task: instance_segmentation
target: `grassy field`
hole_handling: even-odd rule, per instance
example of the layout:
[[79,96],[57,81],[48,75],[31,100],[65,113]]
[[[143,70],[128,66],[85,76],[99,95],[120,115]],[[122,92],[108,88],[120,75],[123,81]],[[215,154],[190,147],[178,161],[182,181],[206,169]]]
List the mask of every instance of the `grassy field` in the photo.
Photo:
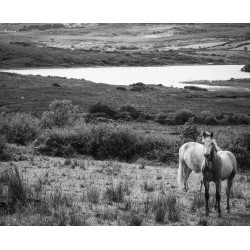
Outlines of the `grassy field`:
[[[190,192],[179,191],[177,185],[177,150],[173,145],[181,144],[180,125],[171,126],[161,125],[153,121],[115,121],[111,130],[102,130],[99,124],[95,133],[93,125],[82,123],[82,129],[77,129],[77,125],[48,129],[42,128],[39,122],[28,117],[23,120],[13,114],[13,119],[11,123],[0,126],[9,128],[7,145],[8,153],[11,157],[8,161],[1,161],[0,197],[0,225],[134,225],[249,225],[250,205],[250,175],[246,160],[241,157],[249,151],[234,140],[249,132],[249,125],[237,125],[217,126],[199,125],[199,130],[212,130],[218,143],[222,148],[231,143],[246,169],[242,168],[237,174],[231,201],[231,214],[225,214],[225,183],[222,188],[222,218],[218,218],[213,208],[210,217],[205,217],[204,194],[198,195],[200,175],[192,174],[189,180]],[[139,91],[130,91],[135,87],[127,85],[126,90],[117,89],[118,86],[99,84],[83,80],[33,76],[23,76],[1,72],[1,110],[10,112],[23,112],[40,114],[48,109],[48,105],[55,99],[63,100],[68,99],[79,105],[87,112],[91,104],[101,101],[116,109],[126,104],[134,105],[138,110],[152,114],[163,112],[175,111],[180,108],[187,108],[197,113],[203,110],[209,110],[215,113],[219,112],[236,114],[240,113],[249,114],[249,93],[242,91],[196,91],[155,86],[145,86]],[[124,149],[129,154],[126,162],[117,160],[121,154],[113,155],[113,151],[105,151],[112,147]],[[149,143],[154,148],[142,150],[142,155],[136,155],[129,148],[139,144],[146,148],[142,141]],[[45,156],[50,154],[58,146],[70,155],[63,158]],[[15,138],[17,143],[25,135],[28,143],[23,146],[12,144],[11,139]],[[15,174],[8,177],[6,182],[5,174],[16,168],[20,174],[20,178]],[[94,148],[96,152],[90,151],[85,155],[79,153],[85,146]],[[215,203],[213,184],[212,184],[210,207]],[[115,127],[126,126],[115,135]],[[70,142],[78,150],[76,155],[72,150]],[[45,147],[47,151],[36,151],[39,146]],[[89,133],[93,137],[85,141],[84,136]],[[79,142],[75,141],[74,134],[79,133]],[[51,137],[43,137],[47,132],[51,133]],[[166,147],[163,151],[158,145]],[[112,135],[118,136],[117,142]],[[108,143],[100,144],[105,139]],[[3,143],[0,150],[5,149]],[[98,151],[102,155],[94,155]],[[34,141],[38,137],[38,144]],[[96,159],[105,158],[101,161]]]
[[[249,114],[249,109],[250,103],[249,92],[243,91],[227,91],[223,90],[213,91],[196,91],[158,86],[149,86],[141,91],[131,91],[132,87],[125,87],[126,91],[117,89],[118,86],[105,84],[95,83],[88,81],[55,77],[23,76],[15,74],[4,73],[0,73],[0,84],[1,88],[0,95],[0,111],[40,113],[48,109],[49,103],[55,99],[62,100],[67,99],[72,100],[74,104],[80,105],[87,112],[90,106],[98,102],[102,102],[115,109],[125,105],[131,105],[141,111],[154,115],[161,113],[175,112],[180,109],[186,108],[196,113],[206,110],[218,114],[235,114],[240,113],[245,114]],[[248,86],[249,80],[241,81],[244,86]]]
[[231,208],[231,214],[226,214],[225,208],[226,204],[225,184],[222,185],[222,218],[218,218],[212,207],[215,201],[214,186],[212,185],[210,200],[211,212],[209,217],[205,217],[204,193],[200,196],[198,191],[199,187],[199,175],[191,174],[189,181],[190,192],[179,191],[177,187],[177,164],[170,165],[152,166],[146,163],[130,164],[112,161],[99,161],[83,158],[69,159],[31,156],[26,161],[10,163],[2,163],[2,169],[17,166],[23,177],[23,182],[28,184],[33,191],[33,197],[42,201],[38,204],[31,203],[25,206],[9,215],[3,214],[0,219],[0,225],[121,225],[205,225],[221,225],[225,226],[250,225],[250,198],[249,194],[250,182],[250,175],[242,173],[237,174],[233,193],[230,200]]
[[67,25],[56,29],[51,27],[46,29],[30,28],[23,30],[24,26],[29,27],[31,24],[0,24],[0,30],[1,34],[0,39],[0,68],[48,67],[97,66],[115,65],[116,66],[141,66],[164,65],[189,64],[244,64],[248,63],[249,52],[245,47],[249,46],[250,42],[248,35],[250,28],[249,24],[97,24]]

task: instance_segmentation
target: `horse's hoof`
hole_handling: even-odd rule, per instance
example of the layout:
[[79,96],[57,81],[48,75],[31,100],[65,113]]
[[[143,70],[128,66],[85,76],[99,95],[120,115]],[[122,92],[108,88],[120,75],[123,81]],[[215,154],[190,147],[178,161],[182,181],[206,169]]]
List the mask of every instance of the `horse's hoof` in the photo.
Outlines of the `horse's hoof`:
[[230,211],[231,210],[227,209],[227,213],[230,213]]
[[221,218],[222,217],[220,212],[218,215],[218,218]]

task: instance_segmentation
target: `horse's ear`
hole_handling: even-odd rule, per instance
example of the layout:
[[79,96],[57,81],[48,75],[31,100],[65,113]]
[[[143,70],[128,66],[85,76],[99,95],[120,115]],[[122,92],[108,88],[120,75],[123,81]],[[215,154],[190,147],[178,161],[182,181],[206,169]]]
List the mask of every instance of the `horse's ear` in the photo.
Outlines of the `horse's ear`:
[[205,139],[206,136],[206,132],[204,130],[202,134]]
[[210,137],[213,138],[213,132],[211,130]]

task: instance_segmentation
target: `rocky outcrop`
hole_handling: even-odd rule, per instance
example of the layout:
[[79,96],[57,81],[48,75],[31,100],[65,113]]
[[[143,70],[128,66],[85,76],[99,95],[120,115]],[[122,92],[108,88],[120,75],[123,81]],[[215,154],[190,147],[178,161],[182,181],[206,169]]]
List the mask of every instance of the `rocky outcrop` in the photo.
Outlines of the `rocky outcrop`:
[[250,64],[247,64],[240,70],[246,72],[250,72]]

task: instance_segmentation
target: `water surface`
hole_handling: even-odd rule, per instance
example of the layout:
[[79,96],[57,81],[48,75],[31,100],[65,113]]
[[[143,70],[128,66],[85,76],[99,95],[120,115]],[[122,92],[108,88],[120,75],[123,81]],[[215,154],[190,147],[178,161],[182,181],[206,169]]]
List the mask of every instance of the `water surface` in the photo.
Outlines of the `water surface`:
[[[165,66],[143,67],[99,67],[77,68],[55,68],[33,69],[9,70],[4,70],[2,71],[16,73],[24,75],[58,76],[61,77],[89,80],[98,83],[105,83],[115,85],[128,85],[133,83],[142,82],[146,84],[163,84],[164,86],[183,87],[186,85],[181,82],[201,80],[228,80],[231,78],[250,78],[250,73],[240,71],[244,65],[187,65],[183,66]],[[212,87],[203,85],[203,87],[211,88]]]

